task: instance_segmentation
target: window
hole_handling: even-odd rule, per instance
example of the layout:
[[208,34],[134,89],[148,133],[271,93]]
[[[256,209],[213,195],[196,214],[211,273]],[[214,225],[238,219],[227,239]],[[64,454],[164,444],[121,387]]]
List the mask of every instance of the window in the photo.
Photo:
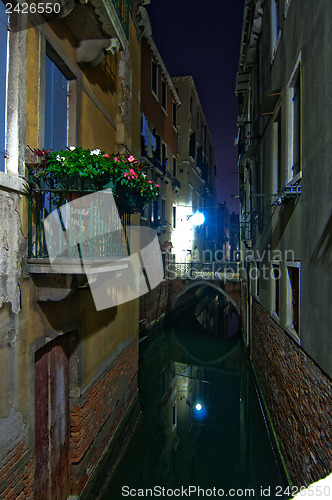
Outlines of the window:
[[167,200],[163,199],[161,201],[161,221],[162,225],[165,225],[166,219],[166,201]]
[[296,68],[291,77],[288,89],[288,119],[289,123],[288,132],[288,181],[289,181],[299,174],[301,170],[301,67],[299,62],[296,67]]
[[44,148],[56,150],[65,148],[67,144],[68,130],[68,81],[55,64],[48,56],[46,56],[45,77],[45,129]]
[[194,112],[193,111],[193,100],[191,96],[190,97],[190,113]]
[[7,28],[8,24],[8,16],[6,13],[6,8],[4,4],[0,1],[0,171],[5,171],[5,140],[6,142],[5,136],[6,126],[5,128],[6,118],[6,98],[7,64],[7,42],[8,32]]
[[167,165],[166,148],[165,142],[164,144],[162,141],[161,148],[161,161],[163,166],[166,167]]
[[157,133],[153,134],[155,135],[156,143],[156,147],[154,151],[154,156],[156,159],[160,160],[161,150],[161,141],[160,137]]
[[273,291],[272,295],[273,299],[272,308],[273,311],[279,318],[280,314],[280,277],[281,275],[280,268],[279,264],[272,264],[273,276]]
[[177,128],[177,106],[175,102],[173,100],[172,109],[172,121],[173,127]]
[[272,54],[273,56],[276,50],[279,37],[280,29],[280,0],[271,0],[272,4],[271,5],[271,15],[272,31],[271,29],[272,37]]
[[161,105],[164,111],[166,112],[167,106],[167,87],[165,82],[162,78],[161,83]]
[[173,206],[173,229],[177,228],[176,227],[176,206]]
[[160,222],[160,212],[159,207],[160,201],[160,197],[158,194],[158,199],[151,203],[151,222],[156,223]]
[[172,166],[173,168],[173,177],[176,177],[177,173],[177,162],[176,157],[173,156]]
[[158,198],[151,204],[151,222],[158,223],[160,222],[160,208],[159,210],[160,204],[160,197],[158,194]]
[[287,292],[287,325],[291,327],[296,333],[299,337],[300,321],[300,262],[287,262],[288,279]]
[[280,108],[274,120],[273,129],[273,136],[274,144],[273,151],[274,149],[273,158],[273,192],[276,193],[281,187],[281,150],[281,139],[282,135],[281,132],[281,110]]
[[158,68],[155,62],[152,59],[151,68],[151,87],[152,91],[157,98],[158,96]]
[[189,147],[189,156],[192,156],[190,157],[195,158],[196,150],[196,136],[195,132],[193,132],[190,134]]
[[177,424],[177,406],[176,401],[175,401],[172,407],[172,429],[173,431]]

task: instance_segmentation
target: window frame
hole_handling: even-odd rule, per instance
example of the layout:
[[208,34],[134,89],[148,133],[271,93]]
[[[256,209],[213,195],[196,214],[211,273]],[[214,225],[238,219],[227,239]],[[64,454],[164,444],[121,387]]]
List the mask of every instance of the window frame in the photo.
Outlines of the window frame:
[[194,131],[190,131],[189,140],[189,157],[190,157],[194,160],[196,156],[196,132]]
[[[300,319],[301,311],[301,261],[286,261],[286,279],[286,295],[287,299],[286,318],[286,331],[298,342],[300,342],[301,323]],[[294,281],[292,284],[292,275],[294,269],[298,269],[298,280],[297,285],[298,297],[294,298],[293,289],[294,291]],[[295,321],[294,320],[294,308],[293,304],[296,299],[297,307]],[[291,268],[292,272],[289,272]]]
[[271,0],[271,55],[273,60],[276,53],[278,47],[281,34],[281,5],[280,0]]
[[[0,49],[4,58],[4,65],[1,65],[0,71],[1,73],[1,79],[0,84],[2,88],[0,95],[1,100],[0,105],[0,118],[3,128],[0,133],[1,133],[0,142],[0,172],[5,173],[6,171],[6,154],[7,126],[7,113],[8,87],[8,66],[9,58],[8,60],[9,38],[8,34],[9,18],[9,14],[6,14],[6,6],[1,1],[1,5],[4,10],[3,15],[3,19],[1,19],[1,23],[7,25],[7,30],[2,35],[5,40],[5,47],[2,43]],[[1,150],[3,146],[3,151]]]
[[177,173],[177,159],[174,155],[172,158],[172,171],[173,177],[175,177],[176,179]]
[[273,185],[272,192],[277,193],[281,189],[283,184],[283,180],[282,157],[283,131],[282,120],[282,108],[280,104],[277,108],[274,114],[273,127],[273,177],[272,175]]
[[[62,65],[58,59],[58,57],[52,57],[53,53],[46,50],[45,59],[45,90],[44,109],[45,113],[44,128],[44,142],[43,147],[46,149],[54,149],[52,150],[63,149],[69,145],[69,123],[70,119],[69,112],[69,101],[70,83],[70,79],[60,67]],[[57,72],[62,75],[63,79],[66,80],[66,119],[65,117],[66,125],[66,133],[65,131],[66,139],[65,138],[66,143],[61,147],[54,147],[53,144],[49,145],[45,143],[46,139],[46,127],[47,129],[46,114],[48,118],[51,114],[47,112],[47,107],[50,103],[49,94],[46,87],[47,83],[47,78],[46,74],[47,66],[50,63],[52,66],[52,72],[55,67]],[[55,103],[59,102],[57,98],[54,102]],[[52,142],[53,140],[53,132],[52,134]],[[53,81],[52,86],[53,88]],[[49,61],[49,63],[46,62]]]
[[163,79],[165,78],[161,78],[161,107],[163,111],[167,114],[167,85],[165,80]]
[[157,100],[159,100],[158,95],[158,77],[159,69],[157,63],[153,60],[155,59],[151,59],[151,91],[154,96]]
[[177,105],[175,101],[173,99],[172,104],[172,125],[175,131],[177,131]]
[[[287,183],[296,181],[302,177],[302,100],[302,54],[300,53],[295,64],[287,85],[287,162]],[[298,159],[298,167],[295,174],[294,172],[295,168],[294,157],[295,150],[294,146],[295,134],[295,118],[294,89],[297,82],[299,83],[298,106],[297,110],[298,129],[297,134],[298,143],[297,147]]]
[[[272,317],[279,323],[280,316],[281,294],[280,296],[281,290],[281,270],[280,261],[271,261],[271,273],[270,275],[272,279],[272,302],[271,307]],[[279,272],[279,278],[276,277],[276,268]]]

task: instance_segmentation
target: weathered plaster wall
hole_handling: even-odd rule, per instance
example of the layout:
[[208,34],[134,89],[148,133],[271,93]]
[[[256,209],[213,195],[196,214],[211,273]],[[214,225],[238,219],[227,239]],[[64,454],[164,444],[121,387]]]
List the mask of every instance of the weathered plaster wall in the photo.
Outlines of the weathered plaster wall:
[[[257,233],[256,249],[261,252],[270,245],[270,249],[280,249],[284,256],[286,251],[293,250],[294,260],[301,262],[300,344],[312,358],[327,372],[332,376],[332,337],[330,333],[332,318],[331,300],[332,292],[332,282],[329,276],[331,271],[331,224],[332,200],[329,187],[331,183],[332,127],[332,98],[329,86],[332,76],[332,68],[328,62],[332,56],[332,47],[328,41],[331,31],[332,3],[320,0],[314,3],[309,0],[291,0],[286,16],[282,16],[280,38],[273,60],[271,46],[271,21],[270,2],[265,3],[261,38],[259,46],[260,65],[259,72],[261,97],[265,91],[280,90],[281,122],[281,175],[282,185],[286,185],[290,141],[290,121],[287,101],[289,80],[297,63],[301,57],[301,145],[302,165],[301,194],[298,200],[287,206],[271,206],[270,199],[263,201],[262,221],[264,226],[261,234]],[[262,142],[260,159],[256,167],[257,179],[254,172],[255,193],[271,193],[275,173],[273,164],[274,152],[273,128],[276,112],[274,116],[259,117]],[[280,283],[280,326],[287,325],[287,299],[286,295],[287,275],[286,265],[282,263],[282,275]],[[267,279],[260,281],[260,299],[266,309],[271,309],[273,284]]]

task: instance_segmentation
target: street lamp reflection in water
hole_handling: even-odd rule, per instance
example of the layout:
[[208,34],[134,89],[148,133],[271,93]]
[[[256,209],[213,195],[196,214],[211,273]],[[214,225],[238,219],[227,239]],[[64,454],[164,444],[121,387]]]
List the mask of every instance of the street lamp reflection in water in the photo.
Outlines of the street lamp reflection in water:
[[207,415],[207,411],[205,407],[200,403],[197,403],[194,408],[193,411],[193,416],[194,420],[198,422],[202,422],[206,419]]

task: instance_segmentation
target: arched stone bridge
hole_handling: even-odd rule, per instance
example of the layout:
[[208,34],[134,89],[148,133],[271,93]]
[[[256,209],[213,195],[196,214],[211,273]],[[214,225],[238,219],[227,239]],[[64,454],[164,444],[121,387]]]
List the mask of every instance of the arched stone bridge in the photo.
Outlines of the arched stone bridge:
[[176,263],[171,265],[170,272],[171,276],[171,306],[173,310],[176,306],[187,293],[201,287],[206,286],[214,289],[229,299],[240,315],[241,286],[239,278],[239,263],[227,262],[218,263],[210,262],[208,263],[192,263],[180,264]]

